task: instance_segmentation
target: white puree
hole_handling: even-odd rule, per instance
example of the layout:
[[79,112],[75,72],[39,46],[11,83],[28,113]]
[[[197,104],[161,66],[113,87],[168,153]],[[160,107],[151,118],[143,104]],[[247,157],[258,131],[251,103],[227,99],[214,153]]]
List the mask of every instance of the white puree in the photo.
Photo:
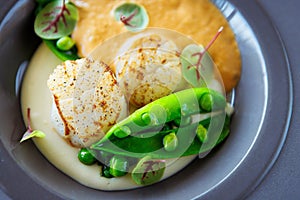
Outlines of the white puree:
[[[23,81],[21,101],[23,116],[26,116],[27,108],[31,108],[31,125],[33,129],[37,129],[42,131],[46,134],[46,138],[33,138],[34,142],[41,152],[53,165],[66,174],[82,184],[92,188],[104,190],[119,190],[140,187],[134,183],[129,175],[122,177],[108,179],[100,176],[100,169],[99,165],[87,166],[81,163],[77,158],[78,148],[71,147],[66,141],[57,134],[51,123],[50,115],[52,100],[50,92],[47,86],[47,81],[49,76],[57,65],[62,62],[56,58],[43,43],[37,50],[30,63]],[[190,163],[196,156],[190,156],[188,157],[181,158],[175,162],[169,160],[164,174],[163,179],[172,175]]]

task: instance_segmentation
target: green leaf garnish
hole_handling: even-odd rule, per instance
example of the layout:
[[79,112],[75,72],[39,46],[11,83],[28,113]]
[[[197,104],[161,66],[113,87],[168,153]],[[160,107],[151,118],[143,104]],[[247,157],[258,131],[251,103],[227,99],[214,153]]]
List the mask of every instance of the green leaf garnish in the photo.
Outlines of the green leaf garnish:
[[185,47],[182,52],[180,56],[180,58],[182,66],[182,72],[183,76],[187,82],[191,84],[194,87],[205,87],[209,81],[213,78],[214,72],[214,63],[212,59],[210,57],[207,51],[223,30],[222,26],[218,31],[217,33],[211,41],[205,48],[201,45],[192,44]]
[[43,138],[47,135],[41,131],[37,130],[33,130],[31,127],[30,112],[30,108],[28,108],[27,111],[27,117],[28,123],[27,130],[23,135],[20,141],[20,143],[24,141],[34,137]]
[[37,130],[33,130],[32,132],[28,130],[27,130],[20,141],[20,143],[24,141],[34,137],[43,138],[45,137],[45,133],[44,133],[41,131]]
[[141,31],[147,27],[149,22],[149,18],[147,13],[144,7],[137,4],[131,3],[124,3],[116,8],[114,12],[115,19],[118,21],[122,22],[128,30],[134,32]]
[[147,185],[152,184],[159,181],[162,177],[164,173],[166,166],[165,160],[155,160],[148,156],[145,157],[141,159],[133,170],[131,176],[135,183],[137,183],[139,185]]
[[71,3],[67,3],[66,4],[64,0],[62,1],[59,0],[51,2],[44,7],[38,14],[35,20],[34,25],[34,29],[36,34],[40,37],[44,39],[58,39],[64,36],[70,35],[74,29],[75,26],[78,19],[78,11],[76,7]]
[[[211,60],[208,55],[208,53],[204,52],[204,47],[200,45],[192,44],[187,46],[186,46],[182,52],[180,57],[182,68],[182,72],[183,76],[187,82],[191,84],[194,87],[205,87],[205,82],[203,76],[204,69],[207,68],[211,69],[213,64]],[[196,56],[199,52],[203,52],[203,56],[201,56],[201,60],[200,60],[200,56]]]

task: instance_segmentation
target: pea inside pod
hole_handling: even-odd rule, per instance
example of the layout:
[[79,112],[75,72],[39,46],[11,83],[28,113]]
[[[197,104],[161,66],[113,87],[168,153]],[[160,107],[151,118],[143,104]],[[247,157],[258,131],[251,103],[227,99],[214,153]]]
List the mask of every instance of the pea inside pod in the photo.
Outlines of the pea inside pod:
[[75,44],[75,43],[69,36],[65,36],[57,40],[56,44],[57,48],[63,51],[67,51],[71,49]]
[[175,133],[176,132],[173,132],[169,134],[165,136],[164,135],[163,141],[164,149],[167,151],[174,151],[178,146],[178,139]]

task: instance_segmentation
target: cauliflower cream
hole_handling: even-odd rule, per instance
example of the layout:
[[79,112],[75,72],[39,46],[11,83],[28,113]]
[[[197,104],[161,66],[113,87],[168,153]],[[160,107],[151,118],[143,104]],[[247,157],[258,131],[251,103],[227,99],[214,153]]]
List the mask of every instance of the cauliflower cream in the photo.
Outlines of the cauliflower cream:
[[[32,59],[23,81],[22,88],[22,93],[21,100],[23,116],[26,116],[28,106],[31,110],[31,125],[33,129],[37,129],[43,131],[47,136],[43,138],[33,138],[35,144],[44,156],[56,167],[70,177],[82,184],[92,188],[104,190],[118,190],[135,188],[140,186],[134,183],[129,174],[122,177],[112,178],[108,179],[100,176],[100,168],[97,164],[90,166],[84,165],[78,160],[77,155],[80,148],[72,146],[63,138],[58,134],[53,125],[51,119],[52,95],[47,85],[47,81],[54,68],[61,63],[43,43],[38,49]],[[162,180],[177,172],[191,162],[196,156],[190,156],[188,157],[184,157],[177,160],[169,160]]]

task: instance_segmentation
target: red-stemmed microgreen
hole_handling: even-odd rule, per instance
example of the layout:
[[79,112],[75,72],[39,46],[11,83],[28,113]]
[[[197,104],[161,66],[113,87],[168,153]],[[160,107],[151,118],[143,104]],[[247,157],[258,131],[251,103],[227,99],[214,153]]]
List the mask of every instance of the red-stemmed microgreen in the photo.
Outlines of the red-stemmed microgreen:
[[139,161],[136,166],[133,170],[131,174],[133,181],[139,185],[147,185],[152,184],[159,181],[162,178],[164,171],[166,167],[166,161],[164,160],[156,160],[152,159],[148,156],[146,156]]
[[120,21],[126,26],[134,27],[135,26],[130,23],[134,16],[135,17],[137,15],[138,11],[136,8],[133,13],[126,17],[125,15],[121,15],[120,17]]
[[155,170],[155,165],[157,165],[161,163],[165,163],[165,160],[150,160],[146,161],[142,164],[146,166],[145,170],[142,177],[142,181],[145,181],[148,177],[149,179],[148,175],[149,173],[153,173],[152,174],[154,177],[158,171],[157,170],[156,168]]
[[45,133],[44,133],[41,131],[37,130],[33,130],[31,126],[31,119],[30,112],[30,108],[27,108],[27,130],[23,135],[20,141],[20,143],[31,138],[36,137],[42,138],[45,137]]
[[58,39],[64,36],[70,35],[73,31],[75,26],[78,19],[78,11],[76,7],[71,3],[67,3],[63,0],[61,1],[54,1],[49,3],[40,11],[36,17],[34,24],[34,30],[38,36],[44,39]]
[[204,47],[201,45],[191,44],[185,47],[182,52],[180,58],[181,58],[182,70],[183,76],[187,82],[189,82],[192,86],[197,87],[205,86],[206,79],[212,78],[211,77],[213,72],[214,64],[208,53],[208,50],[216,40],[224,29],[221,26],[210,42]]
[[116,20],[119,21],[124,24],[124,25],[128,30],[133,32],[140,31],[144,29],[148,26],[149,20],[148,14],[143,6],[133,3],[124,3],[117,7],[114,11],[114,15]]
[[[55,18],[52,20],[45,21],[41,24],[46,24],[47,26],[41,31],[45,32],[49,31],[54,28],[53,33],[57,33],[58,29],[58,23],[61,19],[65,27],[69,27],[68,26],[66,19],[66,15],[70,15],[70,11],[67,8],[65,4],[65,0],[63,0],[62,3],[62,5],[54,8],[56,9],[44,14],[44,17],[48,17],[52,16]],[[56,11],[57,9],[57,13]]]
[[204,49],[205,50],[201,52],[197,52],[191,55],[194,56],[199,56],[198,60],[196,64],[197,67],[201,65],[201,61],[204,55],[212,45],[221,33],[223,31],[223,27],[220,27],[217,33],[213,38]]

